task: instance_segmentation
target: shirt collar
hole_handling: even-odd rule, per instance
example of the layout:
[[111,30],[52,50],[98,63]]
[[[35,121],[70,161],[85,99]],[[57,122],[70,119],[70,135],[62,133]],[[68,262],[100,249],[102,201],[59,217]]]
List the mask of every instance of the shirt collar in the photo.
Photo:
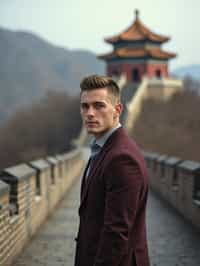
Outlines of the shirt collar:
[[96,140],[97,139],[93,139],[91,144],[92,144],[96,143],[99,147],[100,145],[100,149],[102,148],[110,136],[120,127],[121,127],[121,125],[119,122],[118,125],[107,132],[100,138]]

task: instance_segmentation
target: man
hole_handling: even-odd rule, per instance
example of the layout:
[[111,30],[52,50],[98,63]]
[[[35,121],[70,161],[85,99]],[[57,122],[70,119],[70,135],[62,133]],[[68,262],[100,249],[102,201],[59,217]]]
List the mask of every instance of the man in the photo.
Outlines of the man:
[[79,231],[76,239],[77,243],[75,262],[75,266],[149,266],[148,252],[146,235],[145,214],[147,200],[148,186],[146,166],[138,148],[119,123],[119,118],[122,111],[122,105],[120,102],[120,91],[117,85],[111,78],[92,75],[82,80],[81,85],[81,113],[84,124],[88,132],[94,136],[92,148],[92,155],[86,167],[83,177],[81,188],[81,201],[79,209],[80,220]]

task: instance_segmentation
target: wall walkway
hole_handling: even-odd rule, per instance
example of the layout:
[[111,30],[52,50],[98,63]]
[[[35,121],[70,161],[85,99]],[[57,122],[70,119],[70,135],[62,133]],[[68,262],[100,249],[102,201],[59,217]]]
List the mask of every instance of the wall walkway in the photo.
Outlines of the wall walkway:
[[[148,239],[150,252],[151,264],[153,266],[196,266],[200,265],[200,255],[199,251],[200,243],[200,234],[188,223],[172,208],[166,203],[162,201],[152,192],[150,192],[149,197],[147,213],[147,219]],[[80,177],[66,196],[57,210],[53,214],[46,224],[43,225],[38,233],[31,242],[28,247],[25,248],[23,254],[15,261],[14,266],[73,266],[75,247],[75,243],[74,238],[76,234],[78,226],[78,216],[77,212],[79,203],[80,183]],[[86,149],[85,156],[87,157],[88,153]]]
[[[171,208],[160,200],[156,195],[151,192],[149,195],[148,210],[147,214],[148,238],[150,251],[151,265],[154,266],[196,266],[200,265],[200,255],[199,251],[200,243],[200,235]],[[42,226],[36,237],[31,242],[20,257],[16,261],[12,266],[73,266],[74,259],[75,245],[74,238],[76,234],[78,225],[78,217],[77,212],[79,201],[80,180],[78,180],[69,193],[64,199],[61,204],[44,226]]]

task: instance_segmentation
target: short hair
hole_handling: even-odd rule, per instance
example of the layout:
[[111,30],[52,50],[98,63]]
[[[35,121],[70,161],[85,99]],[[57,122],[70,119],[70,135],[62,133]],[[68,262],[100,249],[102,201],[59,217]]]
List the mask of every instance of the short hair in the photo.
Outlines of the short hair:
[[120,101],[120,89],[116,82],[111,78],[106,76],[92,75],[91,75],[82,79],[81,83],[80,84],[81,92],[85,91],[89,91],[99,89],[106,88],[109,93],[113,96],[115,100]]

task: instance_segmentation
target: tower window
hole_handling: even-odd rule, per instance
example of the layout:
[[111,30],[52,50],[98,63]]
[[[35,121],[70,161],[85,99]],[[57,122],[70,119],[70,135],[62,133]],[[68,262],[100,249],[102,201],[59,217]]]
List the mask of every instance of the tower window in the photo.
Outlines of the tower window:
[[139,82],[140,81],[140,77],[139,70],[136,68],[132,70],[132,78],[133,82]]
[[156,73],[156,77],[159,78],[161,78],[161,70],[159,69],[157,69],[155,73]]
[[117,70],[113,70],[112,73],[113,76],[119,76],[119,71]]

